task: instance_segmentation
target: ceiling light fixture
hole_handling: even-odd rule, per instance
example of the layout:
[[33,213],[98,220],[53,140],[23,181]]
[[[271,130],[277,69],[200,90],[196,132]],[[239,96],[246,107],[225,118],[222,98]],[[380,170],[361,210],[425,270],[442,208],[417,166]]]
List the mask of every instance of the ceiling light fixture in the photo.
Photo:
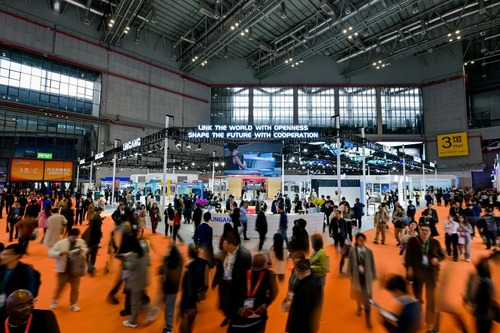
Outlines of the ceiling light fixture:
[[280,15],[283,20],[287,19],[286,7],[285,2],[282,2],[281,5]]

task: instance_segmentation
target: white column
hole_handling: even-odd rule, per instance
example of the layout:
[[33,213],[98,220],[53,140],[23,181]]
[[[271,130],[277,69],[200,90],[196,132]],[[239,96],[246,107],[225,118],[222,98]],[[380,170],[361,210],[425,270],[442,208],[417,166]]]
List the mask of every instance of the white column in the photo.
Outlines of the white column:
[[[117,161],[116,151],[115,154],[113,156],[113,169],[112,178],[111,197],[111,205],[115,204],[114,203],[115,186],[116,172],[116,159]],[[114,141],[114,148],[117,148],[118,144],[118,140],[116,138]]]
[[404,145],[402,146],[403,152],[403,178],[402,195],[402,199],[400,199],[401,203],[406,203],[406,162]]
[[438,162],[434,161],[435,167],[435,174],[434,172],[435,176],[435,179],[437,179],[437,163]]
[[76,186],[75,193],[78,192],[79,178],[79,168],[80,170],[79,164],[79,160],[78,158],[77,170],[76,179],[76,183],[75,188]]
[[215,172],[215,162],[216,152],[214,149],[213,153],[212,168],[212,183],[211,188],[210,188],[212,193],[214,192],[214,188]]
[[[166,197],[167,193],[166,186],[167,186],[166,181],[167,183],[166,177],[167,171],[168,149],[168,135],[169,121],[169,117],[170,116],[166,115],[165,120],[165,130],[166,128],[164,143],[163,169],[162,184],[162,188],[160,204],[160,213],[163,214],[166,204]],[[165,217],[164,219],[164,223],[166,221]]]
[[[92,184],[93,174],[93,165],[94,161],[91,161],[90,166],[89,184],[89,189],[92,190],[93,188]],[[94,154],[94,151],[91,151],[91,155],[93,158]]]
[[425,192],[426,188],[426,184],[425,186],[426,181],[425,166],[423,162],[422,163],[422,171],[423,185],[423,189]]
[[362,203],[366,204],[366,180],[367,182],[366,173],[366,166],[365,147],[365,129],[363,126],[361,129],[361,134],[363,139],[362,154],[362,172],[363,180],[361,189],[362,193],[360,198]]
[[284,197],[284,185],[285,167],[285,160],[284,147],[285,149],[284,141],[282,141],[282,168],[281,185],[281,192]]
[[340,142],[340,115],[336,115],[336,135],[337,155],[337,160],[336,158],[337,164],[337,170],[338,190],[338,203],[340,203],[342,195],[341,178],[341,160],[340,155],[341,151]]

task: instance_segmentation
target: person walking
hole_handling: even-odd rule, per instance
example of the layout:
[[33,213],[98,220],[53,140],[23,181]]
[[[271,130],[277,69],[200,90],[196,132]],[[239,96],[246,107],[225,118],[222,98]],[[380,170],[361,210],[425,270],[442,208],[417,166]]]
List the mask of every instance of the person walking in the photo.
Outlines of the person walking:
[[281,203],[278,207],[279,215],[280,213],[279,225],[279,229],[280,233],[282,236],[287,248],[288,248],[289,244],[288,237],[287,238],[288,220],[287,215],[284,207]]
[[414,282],[412,284],[415,297],[423,304],[422,294],[424,284],[426,289],[426,314],[425,319],[428,331],[432,331],[435,317],[435,291],[439,275],[439,271],[440,267],[439,262],[444,259],[444,254],[439,241],[431,237],[431,230],[430,226],[426,224],[422,224],[419,228],[419,236],[409,238],[407,242],[404,261],[407,272],[407,280]]
[[37,220],[38,218],[39,227],[43,229],[44,230],[44,234],[43,236],[44,238],[46,233],[47,227],[47,223],[48,219],[52,214],[52,206],[51,204],[47,204],[44,208],[39,214]]
[[271,268],[274,274],[276,275],[279,282],[283,282],[285,278],[285,260],[283,244],[283,239],[280,233],[276,233],[273,238],[273,245],[269,251],[269,261],[271,264]]
[[266,257],[262,254],[256,254],[253,260],[251,269],[246,272],[246,279],[242,280],[235,292],[233,299],[233,310],[230,316],[230,325],[227,332],[234,333],[264,333],[268,317],[268,309],[278,294],[278,287],[274,275],[266,266]]
[[68,237],[57,242],[48,252],[48,256],[55,259],[56,261],[55,269],[57,274],[57,285],[49,307],[54,310],[58,305],[58,299],[62,290],[67,283],[69,283],[71,287],[70,296],[70,310],[76,312],[80,311],[81,309],[77,304],[79,294],[80,278],[83,273],[83,264],[84,260],[83,256],[89,251],[83,239],[79,238],[80,230],[75,228],[69,230]]
[[[17,201],[13,203],[12,207],[8,207],[10,208],[9,212],[7,216],[7,221],[6,232],[9,233],[9,242],[13,242],[13,235],[15,228],[14,229],[15,224],[21,220],[24,215],[24,208],[22,207],[18,201]],[[16,231],[15,237],[16,239],[18,238],[18,234]]]
[[165,299],[165,313],[164,311],[165,326],[162,333],[172,333],[174,326],[174,313],[176,300],[179,289],[182,272],[183,263],[183,259],[175,243],[173,241],[170,245],[169,253],[164,259],[162,267],[160,265],[159,273],[161,276],[162,289]]
[[455,262],[458,261],[458,228],[460,227],[459,223],[455,221],[453,216],[449,215],[447,220],[443,224],[443,228],[445,232],[445,243],[446,249],[448,256],[452,256],[452,248],[453,250],[453,259]]
[[373,286],[372,288],[373,281],[377,278],[373,252],[365,246],[366,240],[366,236],[359,232],[355,237],[355,244],[349,249],[348,262],[348,273],[351,278],[351,296],[357,301],[357,308],[356,315],[361,317],[363,305],[365,312],[365,324],[368,329],[372,328],[370,317],[370,300],[372,297]]
[[95,211],[94,215],[92,219],[89,223],[88,229],[83,234],[88,233],[88,237],[83,237],[86,241],[88,247],[88,251],[86,255],[87,269],[87,273],[94,277],[95,271],[95,265],[100,242],[102,237],[102,228],[103,220],[101,216],[102,208],[98,207]]
[[328,265],[328,258],[325,251],[323,247],[323,239],[321,234],[317,233],[311,235],[311,244],[313,249],[313,253],[311,254],[310,261],[310,265],[312,273],[318,277],[320,281],[321,286],[324,288],[326,281],[326,277]]
[[314,333],[318,331],[320,322],[323,299],[323,290],[318,277],[312,273],[309,260],[305,259],[299,259],[294,266],[294,273],[298,281],[294,289],[293,297],[288,310],[288,316],[285,330],[289,333]]
[[473,232],[473,226],[469,222],[465,215],[461,214],[458,219],[459,221],[458,234],[459,238],[458,239],[458,243],[460,255],[464,254],[464,258],[466,262],[470,262],[471,246],[471,236]]
[[247,215],[248,203],[244,201],[242,201],[240,205],[240,209],[241,223],[243,228],[242,233],[243,231],[243,236],[244,240],[250,240],[247,236],[247,232],[248,224],[247,226],[248,219]]
[[182,218],[179,210],[175,209],[174,211],[173,228],[173,240],[175,243],[178,237],[180,241],[183,242],[183,241],[182,237],[178,234],[181,224],[181,218]]
[[81,225],[83,224],[83,218],[85,213],[84,208],[84,202],[83,198],[80,197],[75,206],[75,212],[76,210],[75,219],[75,224],[78,225],[78,224]]
[[356,227],[361,230],[362,226],[362,222],[363,210],[365,206],[362,202],[361,204],[359,197],[355,199],[355,204],[354,204],[352,209],[353,213],[353,216],[356,222],[356,225],[353,227]]
[[403,232],[404,227],[404,223],[406,219],[406,217],[405,213],[403,209],[400,205],[396,205],[396,210],[393,214],[394,233],[395,239],[396,237],[397,242],[396,246],[400,246],[401,242],[402,230]]
[[160,217],[160,211],[158,207],[156,202],[155,201],[152,205],[151,209],[149,210],[149,214],[151,222],[152,234],[155,235],[156,235],[156,229],[158,225]]
[[255,231],[257,231],[259,235],[259,240],[258,251],[262,251],[263,246],[268,229],[267,219],[266,217],[267,205],[266,203],[262,203],[259,213],[257,215],[255,227]]
[[47,220],[47,228],[43,240],[43,245],[50,249],[56,242],[60,240],[61,234],[63,234],[65,226],[67,222],[66,218],[62,215],[58,213],[58,208],[52,208],[51,216]]
[[378,211],[375,213],[374,218],[374,225],[376,229],[376,234],[373,243],[378,244],[379,235],[382,234],[382,238],[381,243],[382,245],[385,244],[387,223],[389,220],[389,216],[388,214],[382,205],[378,205]]

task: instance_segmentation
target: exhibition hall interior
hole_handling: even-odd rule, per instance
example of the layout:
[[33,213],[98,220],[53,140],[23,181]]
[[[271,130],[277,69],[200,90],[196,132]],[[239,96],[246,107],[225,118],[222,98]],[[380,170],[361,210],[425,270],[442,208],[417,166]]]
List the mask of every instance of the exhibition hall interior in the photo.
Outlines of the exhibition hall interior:
[[[491,0],[0,0],[0,231],[1,241],[7,248],[1,257],[0,284],[0,331],[53,332],[125,332],[132,329],[143,332],[330,332],[334,330],[360,332],[499,332],[500,258],[497,248],[500,227],[500,1]],[[28,289],[37,302],[25,321],[16,319],[12,296],[5,286],[13,267],[5,252],[14,253],[42,275],[38,291]],[[71,251],[59,250],[59,241],[73,250],[75,239],[89,245],[82,275],[72,276]],[[166,293],[168,257],[181,256],[177,287]],[[47,227],[51,214],[64,216],[65,226],[51,244]],[[487,283],[485,316],[474,299]],[[129,261],[139,264],[144,256],[149,260],[140,274],[127,269]],[[244,253],[249,253],[246,270],[237,278],[235,270]],[[202,242],[199,227],[210,226],[211,241]],[[193,262],[207,262],[207,273],[195,272]],[[409,313],[408,300],[423,303]],[[271,282],[263,283],[258,271],[269,274]],[[196,287],[204,289],[193,296],[186,293]],[[438,254],[430,259],[429,241]],[[430,242],[424,235],[430,226]],[[297,248],[300,239],[308,244]]]

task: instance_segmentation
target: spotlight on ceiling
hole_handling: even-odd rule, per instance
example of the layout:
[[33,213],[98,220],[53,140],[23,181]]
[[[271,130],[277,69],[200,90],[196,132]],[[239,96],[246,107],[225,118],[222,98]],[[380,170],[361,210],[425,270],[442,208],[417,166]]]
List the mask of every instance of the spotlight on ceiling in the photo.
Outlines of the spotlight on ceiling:
[[285,2],[282,2],[281,5],[280,15],[283,20],[287,19],[286,7]]
[[186,145],[186,149],[189,149],[187,150],[191,149],[191,147],[190,143],[187,143]]
[[175,147],[177,150],[181,150],[182,146],[182,142],[181,144],[177,139],[175,142]]
[[478,12],[481,16],[481,14],[485,14],[486,10],[484,0],[478,0]]
[[419,12],[419,8],[417,3],[415,3],[414,5],[413,3],[412,12],[413,14],[417,14]]

